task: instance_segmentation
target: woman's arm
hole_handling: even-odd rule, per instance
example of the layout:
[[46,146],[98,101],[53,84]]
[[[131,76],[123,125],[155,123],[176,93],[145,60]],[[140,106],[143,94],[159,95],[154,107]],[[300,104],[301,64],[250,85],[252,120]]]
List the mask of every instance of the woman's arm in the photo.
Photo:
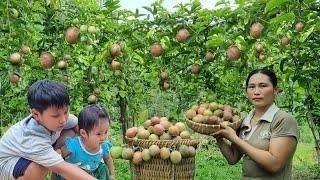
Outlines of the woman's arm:
[[221,152],[228,162],[228,163],[232,165],[238,163],[241,158],[243,155],[237,148],[234,144],[229,144],[222,138],[217,138],[217,144],[220,149]]
[[109,176],[111,180],[115,180],[115,170],[112,158],[110,155],[109,157],[105,157],[103,158],[104,162],[107,166],[109,170]]
[[274,138],[270,140],[269,151],[265,151],[254,147],[246,142],[237,137],[230,139],[230,140],[238,145],[239,148],[253,160],[264,168],[268,171],[272,173],[275,173],[281,170],[285,165],[287,161],[293,154],[297,143],[295,138],[293,137],[282,137]]
[[282,169],[287,161],[293,154],[295,150],[297,143],[296,139],[293,137],[282,137],[272,138],[270,141],[269,150],[267,151],[256,148],[238,137],[233,129],[225,125],[221,125],[222,129],[216,133],[214,133],[214,136],[221,136],[225,137],[231,141],[239,150],[248,156],[257,163],[263,167],[263,168],[272,173],[276,173]]

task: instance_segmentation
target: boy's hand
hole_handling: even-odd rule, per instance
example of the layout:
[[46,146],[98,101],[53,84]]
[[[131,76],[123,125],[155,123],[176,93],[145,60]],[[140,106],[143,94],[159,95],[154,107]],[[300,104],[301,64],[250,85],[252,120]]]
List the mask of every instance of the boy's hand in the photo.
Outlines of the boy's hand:
[[95,178],[84,171],[78,167],[72,164],[70,164],[64,161],[61,162],[53,166],[48,167],[49,169],[50,170],[56,173],[61,175],[66,179],[70,179],[87,180],[96,180],[96,178]]

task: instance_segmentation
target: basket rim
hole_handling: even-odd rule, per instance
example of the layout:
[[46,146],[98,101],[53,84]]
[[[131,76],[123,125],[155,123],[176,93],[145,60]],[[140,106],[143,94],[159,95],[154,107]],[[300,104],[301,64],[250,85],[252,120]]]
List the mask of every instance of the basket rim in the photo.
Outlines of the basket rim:
[[125,135],[125,140],[128,141],[138,142],[153,143],[158,143],[156,142],[163,143],[170,143],[175,142],[173,143],[177,142],[175,143],[187,142],[198,143],[196,142],[200,143],[201,140],[199,138],[193,139],[183,139],[167,140],[157,140],[141,139],[129,138],[126,136]]
[[[191,120],[184,115],[187,125],[189,123],[195,124],[193,125],[197,125],[208,128],[220,128],[220,123],[218,124],[213,125],[202,123],[198,123]],[[230,122],[229,125],[230,126],[237,124],[240,122],[242,123],[244,119],[243,117],[239,116],[240,118],[238,121],[230,123],[232,122],[229,121],[227,122]],[[240,116],[240,113],[239,114]]]
[[[218,124],[213,125],[209,124],[199,123],[193,121],[189,119],[185,116],[186,124],[187,124],[189,128],[193,129],[195,132],[206,135],[210,135],[215,132],[219,130],[221,127],[220,123]],[[243,119],[240,115],[240,119],[237,121],[232,123],[228,121],[230,123],[227,125],[235,130],[236,130],[240,128],[242,123],[243,123],[244,117]]]

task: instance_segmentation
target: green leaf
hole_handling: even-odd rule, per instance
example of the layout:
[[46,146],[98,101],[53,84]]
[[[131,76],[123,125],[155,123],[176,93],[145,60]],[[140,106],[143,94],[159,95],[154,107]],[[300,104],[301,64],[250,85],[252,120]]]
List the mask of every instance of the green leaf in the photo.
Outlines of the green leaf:
[[319,116],[320,118],[320,111],[315,109],[316,110],[313,110],[311,111],[312,115],[317,116]]
[[145,6],[141,7],[148,11],[152,14],[153,14],[153,10],[149,7]]
[[149,37],[153,37],[154,33],[154,29],[150,29],[147,34],[148,39]]
[[224,33],[224,26],[214,26],[216,27],[212,27],[208,33],[209,36],[210,34],[210,36],[215,34]]
[[235,3],[239,5],[245,4],[243,3],[247,0],[235,0]]
[[206,42],[206,46],[207,48],[211,48],[217,46],[218,46],[224,43],[224,37],[221,35],[214,35],[210,37],[209,38],[211,39]]
[[227,5],[226,0],[222,0],[218,1],[215,5],[215,6],[224,5],[222,4],[226,5],[226,3]]
[[314,31],[320,31],[320,21],[315,24],[315,28]]
[[119,93],[119,94],[122,98],[126,97],[126,91],[124,91],[120,90]]
[[51,0],[46,0],[46,6],[49,6],[51,4]]
[[34,11],[46,12],[46,10],[41,4],[41,2],[34,2],[33,6],[32,6]]
[[213,12],[212,15],[213,16],[219,17],[223,17],[227,16],[232,12],[230,8],[228,7],[220,9],[219,9]]
[[279,15],[276,17],[272,19],[271,18],[269,22],[271,22],[269,23],[273,25],[281,23],[285,21],[289,22],[294,20],[295,18],[295,16],[293,12],[289,13],[287,13]]
[[134,60],[138,62],[140,64],[144,64],[144,60],[143,57],[142,58],[139,54],[135,53],[134,58]]
[[240,50],[244,50],[246,47],[247,46],[247,42],[246,41],[242,35],[240,35],[236,37],[235,42],[238,47]]
[[193,11],[197,10],[201,8],[201,4],[199,0],[194,0],[192,3],[191,11]]
[[154,4],[153,8],[154,8],[152,12],[153,15],[157,14],[158,10],[156,6]]
[[134,17],[136,18],[146,15],[144,14],[139,14],[139,9],[137,9],[136,8]]
[[280,68],[281,72],[284,72],[284,66],[286,59],[282,59],[280,63]]
[[309,87],[310,81],[308,78],[304,77],[300,77],[299,79],[298,77],[298,81],[299,85],[306,89],[310,88]]
[[312,27],[308,29],[308,30],[301,34],[300,38],[299,36],[299,41],[301,42],[305,42],[306,40],[309,36],[314,30],[314,26],[312,26]]
[[283,4],[290,1],[291,0],[270,0],[266,5],[265,9],[265,13],[266,13],[277,7],[278,7]]

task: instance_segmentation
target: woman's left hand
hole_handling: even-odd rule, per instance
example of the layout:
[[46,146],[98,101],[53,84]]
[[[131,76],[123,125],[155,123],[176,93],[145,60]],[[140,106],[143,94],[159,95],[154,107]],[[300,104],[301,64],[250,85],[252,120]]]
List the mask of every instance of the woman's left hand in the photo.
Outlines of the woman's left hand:
[[220,123],[220,130],[212,134],[211,135],[217,138],[222,137],[226,138],[230,140],[235,136],[237,136],[235,130],[230,127],[229,126],[222,123],[221,125]]

